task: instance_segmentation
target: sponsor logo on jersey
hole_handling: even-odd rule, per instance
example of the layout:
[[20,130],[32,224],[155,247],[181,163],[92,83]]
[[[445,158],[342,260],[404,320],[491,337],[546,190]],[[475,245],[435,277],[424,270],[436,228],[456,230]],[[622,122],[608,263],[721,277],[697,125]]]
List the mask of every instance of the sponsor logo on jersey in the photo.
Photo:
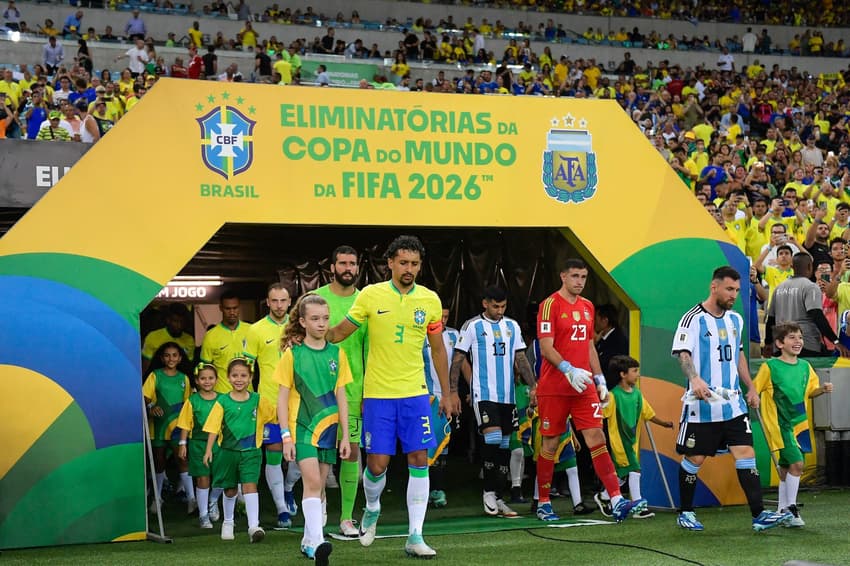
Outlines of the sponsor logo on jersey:
[[[222,100],[220,105],[214,107],[196,120],[200,127],[200,144],[202,161],[207,168],[228,180],[248,170],[252,165],[254,153],[253,133],[256,121],[250,119],[235,106],[228,105],[225,101],[230,100],[227,93],[222,93]],[[205,105],[199,104],[195,107],[199,111],[203,111]],[[215,103],[215,97],[211,96],[206,99],[210,103]],[[241,104],[242,97],[235,99]]]
[[548,196],[562,203],[581,203],[595,196],[598,180],[596,156],[592,149],[592,137],[587,127],[587,121],[583,118],[577,119],[569,113],[562,117],[551,118],[551,127],[547,136],[547,149],[543,152],[542,183]]

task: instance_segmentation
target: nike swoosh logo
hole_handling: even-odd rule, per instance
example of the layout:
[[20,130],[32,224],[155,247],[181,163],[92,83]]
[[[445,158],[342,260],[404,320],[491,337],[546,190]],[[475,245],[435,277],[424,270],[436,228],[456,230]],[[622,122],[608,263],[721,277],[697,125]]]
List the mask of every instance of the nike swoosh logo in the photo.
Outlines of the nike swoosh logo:
[[378,309],[377,312],[378,315],[385,314],[391,312],[388,310],[384,310]]
[[268,344],[269,344],[276,340],[274,338],[272,339],[266,340],[265,343]]
[[226,349],[228,346],[229,345],[225,345],[221,347],[218,349],[222,350]]
[[421,442],[423,445],[430,442],[433,439],[429,438],[425,438],[427,439],[422,439]]
[[497,508],[493,507],[490,506],[485,503],[484,505],[487,510],[490,511],[494,512],[497,511]]

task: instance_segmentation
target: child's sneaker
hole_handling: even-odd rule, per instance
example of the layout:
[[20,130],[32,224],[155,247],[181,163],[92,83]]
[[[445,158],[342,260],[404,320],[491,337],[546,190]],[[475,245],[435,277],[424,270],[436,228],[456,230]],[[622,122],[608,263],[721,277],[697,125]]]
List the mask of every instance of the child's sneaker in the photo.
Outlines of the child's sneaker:
[[221,540],[235,540],[234,531],[234,524],[232,521],[228,522],[227,520],[222,523],[221,534]]
[[354,521],[350,519],[341,521],[339,529],[340,534],[345,537],[350,538],[357,538],[359,535],[359,531]]
[[189,515],[193,515],[198,509],[197,500],[193,498],[188,500],[187,505],[187,514]]
[[265,535],[265,531],[261,527],[257,526],[258,527],[252,527],[248,529],[249,538],[251,543],[256,543],[260,542],[264,539]]
[[573,515],[584,515],[589,514],[594,512],[594,509],[590,506],[586,505],[584,502],[580,502],[574,506],[573,511]]
[[213,524],[208,515],[204,515],[199,517],[199,527],[203,529],[211,529],[213,528]]
[[613,517],[611,504],[610,499],[606,499],[602,497],[602,492],[599,492],[594,495],[594,500],[599,508],[602,515],[606,517]]
[[329,556],[332,552],[332,546],[330,542],[324,541],[315,548],[314,555],[314,559],[316,566],[328,566],[329,562]]
[[217,502],[211,502],[208,507],[208,514],[210,521],[214,522],[218,522],[220,518],[220,513],[219,506]]
[[447,500],[445,492],[441,490],[432,490],[429,495],[429,499],[431,504],[434,508],[441,508],[447,506]]
[[787,512],[791,513],[792,518],[785,523],[784,522],[784,526],[789,527],[799,528],[805,526],[805,522],[800,515],[798,506],[796,504],[792,504],[787,508]]
[[646,519],[655,517],[655,513],[651,511],[648,509],[643,509],[637,513],[633,514],[633,517],[637,519]]

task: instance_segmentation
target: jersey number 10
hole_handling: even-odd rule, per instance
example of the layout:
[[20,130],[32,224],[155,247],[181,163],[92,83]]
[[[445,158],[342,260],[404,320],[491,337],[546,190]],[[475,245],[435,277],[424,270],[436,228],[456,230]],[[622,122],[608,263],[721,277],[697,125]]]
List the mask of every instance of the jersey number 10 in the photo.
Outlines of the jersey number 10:
[[732,361],[732,346],[728,344],[724,345],[718,345],[716,348],[718,355],[718,362],[728,362]]

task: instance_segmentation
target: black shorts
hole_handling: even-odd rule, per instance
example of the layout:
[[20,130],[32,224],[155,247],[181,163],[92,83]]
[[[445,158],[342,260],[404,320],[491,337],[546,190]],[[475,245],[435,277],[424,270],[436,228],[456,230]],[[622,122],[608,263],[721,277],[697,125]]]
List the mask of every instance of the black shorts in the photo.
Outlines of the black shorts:
[[727,421],[699,423],[680,423],[680,429],[677,439],[676,450],[678,454],[687,455],[713,456],[720,450],[724,450],[730,446],[753,446],[752,432],[748,415],[744,414]]
[[500,403],[489,401],[481,401],[475,404],[474,410],[479,429],[480,431],[487,428],[496,427],[501,429],[503,436],[508,436],[518,429],[518,418],[515,404]]

